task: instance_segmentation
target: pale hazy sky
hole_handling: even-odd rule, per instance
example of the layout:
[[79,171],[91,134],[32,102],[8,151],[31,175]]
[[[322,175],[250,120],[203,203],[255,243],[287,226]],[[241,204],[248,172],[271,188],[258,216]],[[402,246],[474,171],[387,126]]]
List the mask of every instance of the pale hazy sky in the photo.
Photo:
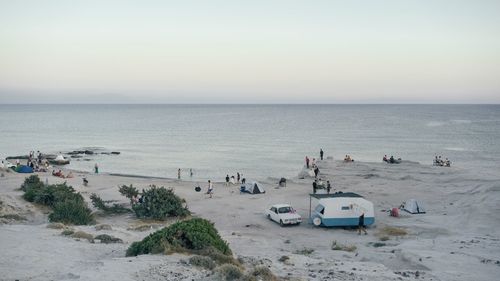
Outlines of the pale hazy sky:
[[500,0],[462,0],[324,1],[203,1],[40,1],[0,1],[0,103],[235,103],[500,103]]

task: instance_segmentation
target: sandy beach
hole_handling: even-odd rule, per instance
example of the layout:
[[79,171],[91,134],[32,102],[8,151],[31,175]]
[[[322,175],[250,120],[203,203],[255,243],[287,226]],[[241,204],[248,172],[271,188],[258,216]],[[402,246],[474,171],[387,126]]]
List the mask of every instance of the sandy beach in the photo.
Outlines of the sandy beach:
[[[500,207],[500,180],[458,168],[435,167],[411,162],[398,165],[390,165],[383,163],[345,163],[340,161],[326,160],[318,163],[324,178],[332,179],[334,190],[357,192],[375,204],[376,224],[368,229],[368,235],[359,236],[353,229],[315,227],[307,222],[312,179],[289,179],[286,187],[277,189],[277,179],[270,178],[262,182],[267,192],[259,195],[241,194],[237,185],[227,187],[221,182],[216,182],[214,197],[210,199],[202,192],[195,192],[193,187],[199,183],[189,181],[78,173],[71,179],[61,179],[46,173],[39,174],[42,180],[54,183],[66,181],[87,199],[91,193],[98,193],[103,199],[126,203],[127,199],[118,193],[118,186],[124,184],[145,188],[151,184],[174,188],[176,194],[187,200],[187,204],[193,215],[208,219],[213,222],[223,238],[229,243],[234,255],[250,265],[261,264],[269,267],[278,276],[291,280],[493,280],[500,272],[500,219],[495,215]],[[129,244],[172,222],[155,222],[139,220],[132,214],[97,217],[97,223],[111,225],[111,230],[96,230],[96,226],[71,226],[94,235],[105,233],[122,239],[125,243],[117,244],[91,243],[84,239],[79,240],[62,236],[61,229],[48,228],[48,211],[23,200],[19,188],[26,175],[3,171],[0,180],[1,219],[0,232],[1,249],[0,262],[1,280],[207,280],[216,278],[208,272],[185,263],[187,255],[144,255],[136,257],[124,257]],[[307,221],[298,226],[281,227],[264,216],[265,208],[276,203],[291,203]],[[386,211],[412,197],[425,202],[427,213],[416,215],[402,212],[399,218],[389,217]],[[388,226],[404,229],[409,233],[403,236],[390,236],[388,240],[381,242],[383,229]],[[355,251],[334,251],[331,246],[334,240],[341,244],[357,246]],[[82,184],[83,175],[91,182],[86,188]],[[289,257],[285,262],[279,260],[284,256]]]

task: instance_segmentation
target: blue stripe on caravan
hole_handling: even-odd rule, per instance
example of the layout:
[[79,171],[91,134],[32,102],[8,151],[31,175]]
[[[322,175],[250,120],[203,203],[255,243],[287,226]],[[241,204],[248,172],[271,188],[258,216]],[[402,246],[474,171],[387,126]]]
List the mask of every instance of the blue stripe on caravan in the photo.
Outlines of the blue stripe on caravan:
[[[359,222],[359,218],[323,218],[322,221],[322,225],[325,226],[358,226]],[[364,221],[365,225],[370,225],[374,224],[376,218],[372,217],[365,217]]]

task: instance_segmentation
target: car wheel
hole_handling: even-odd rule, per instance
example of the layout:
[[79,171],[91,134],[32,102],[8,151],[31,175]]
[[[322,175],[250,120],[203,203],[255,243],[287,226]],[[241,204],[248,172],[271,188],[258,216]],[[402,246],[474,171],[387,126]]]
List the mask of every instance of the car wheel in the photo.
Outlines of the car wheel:
[[282,226],[283,228],[284,225],[282,220],[280,220],[280,226]]

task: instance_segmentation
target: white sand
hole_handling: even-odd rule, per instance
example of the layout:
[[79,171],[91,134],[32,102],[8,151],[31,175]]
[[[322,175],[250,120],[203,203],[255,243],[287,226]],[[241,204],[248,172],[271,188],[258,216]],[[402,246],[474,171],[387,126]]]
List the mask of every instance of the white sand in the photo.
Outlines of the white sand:
[[[193,182],[156,179],[150,179],[88,174],[90,186],[82,187],[81,172],[66,181],[87,198],[93,191],[106,200],[128,201],[118,193],[118,185],[125,184],[145,188],[150,184],[174,188],[177,194],[186,199],[190,210],[196,215],[213,221],[223,238],[229,242],[234,254],[254,263],[269,265],[274,274],[295,280],[496,280],[500,273],[500,178],[457,168],[434,167],[412,163],[393,165],[382,163],[349,163],[325,161],[319,163],[323,177],[331,179],[336,190],[356,192],[375,203],[376,225],[368,229],[369,235],[358,236],[354,230],[318,228],[307,223],[294,227],[282,227],[266,219],[263,214],[266,207],[274,203],[291,203],[306,220],[309,210],[309,194],[312,190],[310,179],[290,179],[286,188],[275,189],[277,179],[262,180],[267,192],[262,195],[240,195],[238,186],[225,187],[222,183],[216,183],[214,198],[210,199],[201,192],[196,194]],[[92,244],[85,240],[78,241],[60,235],[61,230],[47,228],[47,210],[40,209],[24,201],[18,189],[26,175],[11,172],[0,178],[0,215],[17,214],[27,217],[27,222],[0,218],[0,280],[210,280],[209,272],[181,263],[189,257],[181,255],[145,255],[137,257],[124,257],[127,248],[131,242],[139,240],[155,230],[137,231],[127,229],[142,223],[131,215],[98,217],[98,223],[110,224],[114,230],[95,231],[94,226],[79,226],[75,228],[94,234],[105,233],[124,239],[124,244]],[[427,214],[417,215],[404,214],[399,218],[389,217],[383,210],[389,210],[409,198],[418,198],[426,204]],[[392,237],[381,247],[373,247],[372,242],[380,242],[378,232],[385,226],[404,227],[410,234],[404,237]],[[355,252],[333,251],[331,245],[333,241],[358,247]],[[47,174],[41,174],[41,179],[52,183],[65,181]],[[309,256],[293,253],[304,248],[314,249]],[[282,255],[290,258],[287,263],[277,261]]]

